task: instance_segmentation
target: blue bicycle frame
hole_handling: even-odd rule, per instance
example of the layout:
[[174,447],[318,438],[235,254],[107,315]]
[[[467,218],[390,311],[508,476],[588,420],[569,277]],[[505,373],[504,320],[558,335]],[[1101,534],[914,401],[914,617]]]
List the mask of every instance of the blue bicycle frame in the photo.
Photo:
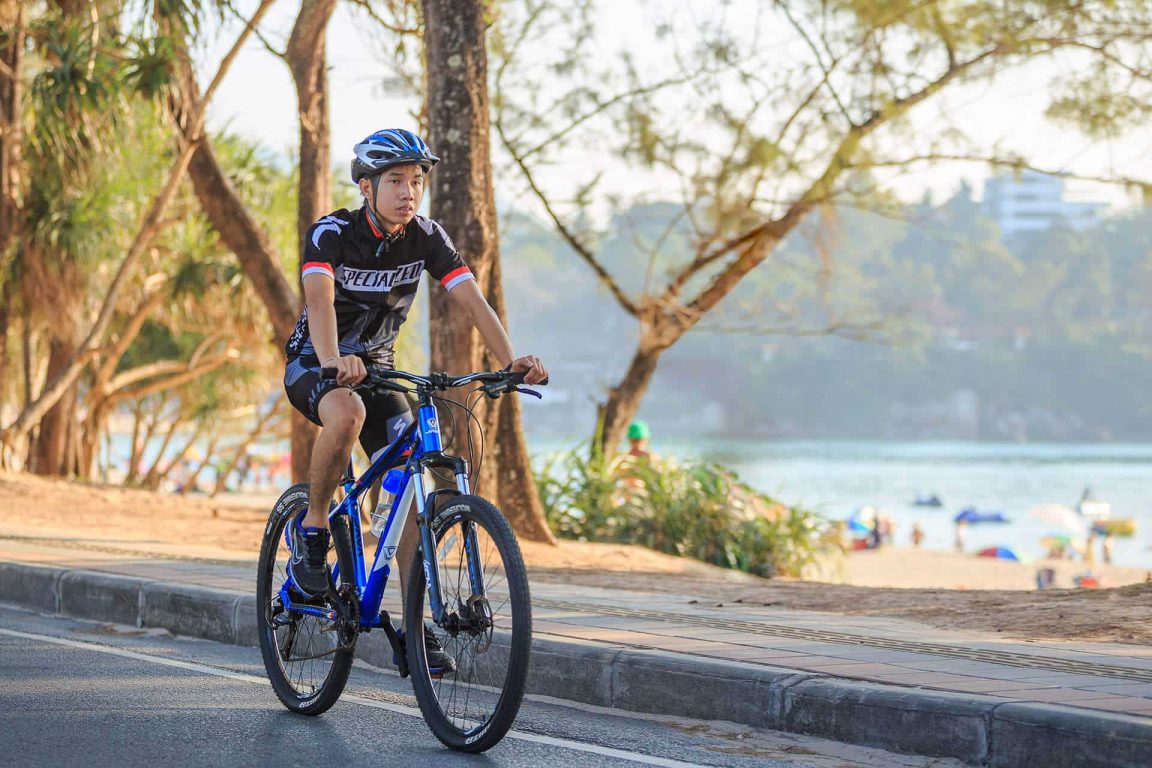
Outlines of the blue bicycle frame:
[[[463,459],[443,454],[437,410],[430,397],[422,397],[417,419],[393,443],[383,450],[358,479],[354,478],[351,462],[344,483],[345,497],[329,514],[330,523],[345,515],[351,537],[353,578],[348,580],[355,587],[360,607],[360,625],[362,629],[381,628],[386,615],[379,609],[391,571],[400,536],[414,500],[419,526],[423,563],[433,620],[440,623],[444,612],[435,559],[436,547],[428,520],[430,496],[426,493],[425,469],[438,466],[452,468],[456,479],[456,489],[448,493],[469,494],[467,466]],[[404,481],[395,496],[370,569],[366,568],[360,524],[360,499],[386,471],[404,462]],[[464,543],[473,594],[484,595],[474,532],[469,525]],[[331,609],[293,602],[289,593],[290,577],[280,589],[280,598],[287,611],[319,616],[334,621],[337,615]],[[338,565],[333,571],[333,578],[339,583]]]

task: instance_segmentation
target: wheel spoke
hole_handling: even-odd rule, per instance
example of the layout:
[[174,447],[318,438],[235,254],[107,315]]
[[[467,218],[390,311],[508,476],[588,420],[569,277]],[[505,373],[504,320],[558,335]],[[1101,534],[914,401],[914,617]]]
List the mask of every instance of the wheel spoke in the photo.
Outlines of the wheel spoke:
[[[453,748],[481,752],[499,741],[513,722],[523,694],[531,633],[526,576],[509,526],[490,504],[474,497],[465,497],[457,502],[460,511],[437,521],[435,558],[445,607],[459,618],[459,628],[433,628],[444,648],[456,661],[456,670],[435,680],[427,673],[425,654],[413,653],[413,683],[423,712],[436,736]],[[413,568],[413,580],[422,588],[408,596],[409,617],[431,617],[418,563]],[[486,595],[474,595],[468,553],[472,547]]]
[[[352,661],[350,649],[317,656],[340,646],[339,631],[326,632],[328,620],[283,608],[280,617],[290,619],[284,624],[269,623],[270,609],[258,611],[260,643],[266,669],[280,700],[291,710],[313,714],[323,712],[335,702],[344,688]],[[258,570],[258,605],[269,606],[280,599],[280,592],[288,581],[287,563],[290,556],[288,541],[285,532],[287,525],[299,515],[306,503],[306,486],[296,486],[282,496],[264,538]],[[330,565],[335,556],[334,550],[330,555]]]

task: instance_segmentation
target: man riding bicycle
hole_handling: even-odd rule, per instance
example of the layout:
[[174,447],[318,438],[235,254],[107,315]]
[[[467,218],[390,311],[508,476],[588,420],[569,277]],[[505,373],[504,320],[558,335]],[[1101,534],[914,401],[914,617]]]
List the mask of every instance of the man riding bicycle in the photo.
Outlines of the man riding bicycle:
[[[291,560],[288,569],[294,584],[307,597],[323,596],[329,585],[326,557],[330,539],[327,514],[356,439],[372,459],[399,436],[414,419],[405,395],[391,391],[362,396],[350,388],[365,379],[371,369],[391,369],[394,365],[393,345],[426,271],[447,289],[455,307],[465,310],[497,361],[523,374],[528,385],[548,378],[542,362],[534,356],[515,357],[506,331],[480,291],[474,277],[439,223],[418,214],[428,172],[439,160],[420,137],[404,129],[384,129],[356,144],[350,172],[365,202],[356,212],[340,209],[320,219],[307,232],[301,276],[306,306],[286,347],[285,389],[293,406],[322,428],[312,451],[309,473],[309,508],[290,527]],[[426,628],[429,667],[450,673],[456,665]],[[414,554],[413,517],[409,516],[400,543],[398,561],[405,566]],[[336,369],[336,379],[321,378],[321,368]]]

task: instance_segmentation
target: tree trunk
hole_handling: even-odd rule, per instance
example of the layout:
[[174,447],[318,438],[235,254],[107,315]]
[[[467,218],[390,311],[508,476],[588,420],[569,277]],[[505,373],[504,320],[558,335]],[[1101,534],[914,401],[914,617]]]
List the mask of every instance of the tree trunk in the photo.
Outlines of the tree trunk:
[[22,307],[21,326],[21,364],[23,403],[24,408],[33,401],[33,375],[32,352],[33,339],[31,313],[30,309],[27,305]]
[[[221,167],[208,138],[204,137],[192,159],[189,170],[195,192],[205,214],[229,249],[235,254],[245,275],[253,286],[268,312],[272,327],[271,341],[281,350],[294,329],[300,310],[299,296],[280,269],[280,259],[270,239],[240,199]],[[294,410],[292,420],[291,448],[293,483],[307,478],[309,459],[318,428]],[[182,87],[169,104],[178,125],[185,125],[182,117],[190,106],[186,101],[197,103],[198,87],[190,67],[186,62],[180,75]],[[302,180],[306,163],[302,154],[301,160]],[[306,3],[301,12],[302,17],[309,6],[318,3]]]
[[[11,280],[0,270],[0,282],[4,283],[0,289],[0,367],[7,371],[13,370],[8,366],[9,328],[13,320],[12,311],[12,299]],[[8,387],[0,384],[0,421],[5,410],[5,403]],[[9,382],[14,378],[9,374],[6,378]]]
[[196,487],[196,482],[199,476],[203,471],[211,462],[220,438],[218,432],[212,439],[206,449],[204,457],[190,475],[184,485],[179,491],[179,495],[187,495],[192,489]]
[[82,425],[79,440],[78,475],[82,480],[91,478],[94,467],[106,481],[106,473],[97,465],[100,451],[100,441],[107,436],[107,429],[109,414],[111,410],[111,401],[101,394],[91,390],[88,394],[88,405],[89,413]]
[[[430,144],[445,161],[430,177],[433,209],[476,275],[481,289],[503,322],[503,299],[499,271],[498,233],[490,161],[490,112],[485,34],[488,6],[483,1],[423,0]],[[476,485],[493,494],[520,537],[553,543],[536,490],[520,423],[519,404],[508,398],[485,419],[495,447],[485,462]],[[457,373],[495,366],[481,354],[479,338],[468,318],[452,308],[445,293],[436,291],[431,304],[431,367]]]
[[[21,84],[24,44],[24,8],[20,0],[0,0],[0,39],[0,137],[0,280],[3,284],[3,293],[0,299],[0,365],[6,365],[8,358],[9,328],[13,321],[12,302],[14,295],[11,276],[5,268],[10,250],[19,241],[22,201],[21,147],[22,137],[21,106],[22,97]],[[3,412],[5,388],[0,387],[0,413]]]
[[[36,474],[47,476],[57,476],[67,474],[66,457],[69,428],[74,416],[76,403],[76,388],[74,384],[56,402],[40,421],[39,430],[32,455],[32,471]],[[64,338],[57,338],[51,340],[47,376],[49,381],[53,380],[65,370],[74,356],[76,349],[75,341]]]
[[330,119],[328,105],[328,83],[326,63],[326,28],[335,6],[335,0],[304,0],[287,46],[286,57],[292,73],[298,100],[299,139],[298,228],[298,254],[302,259],[304,238],[309,227],[329,211],[331,171],[330,138]]
[[185,462],[187,456],[200,438],[206,428],[207,422],[205,419],[200,419],[196,424],[194,431],[178,453],[165,465],[164,469],[158,472],[156,480],[156,487],[159,487],[175,468],[181,465]]
[[177,417],[173,417],[169,424],[155,458],[141,481],[142,486],[150,490],[155,490],[159,487],[160,479],[160,465],[165,462],[165,454],[181,423]]
[[24,41],[24,8],[21,0],[0,0],[0,42],[0,134],[0,255],[5,255],[10,244],[17,240],[22,200],[21,146],[22,138],[21,108]]
[[131,437],[131,445],[125,473],[124,484],[129,485],[133,484],[137,475],[143,449],[140,437],[141,428],[144,417],[142,401],[134,401],[133,406],[133,427]]
[[[302,262],[304,241],[308,228],[329,211],[331,203],[331,165],[330,142],[331,138],[326,57],[326,29],[335,6],[335,0],[304,0],[287,46],[286,57],[291,70],[298,98],[298,118],[300,129],[297,227],[298,231],[297,258]],[[318,431],[315,425],[293,408],[291,418],[292,482],[307,481],[311,454]],[[302,295],[299,285],[300,268],[296,273],[297,290]]]
[[602,430],[600,436],[600,449],[608,456],[614,455],[626,432],[628,426],[638,412],[641,402],[655,372],[660,355],[667,349],[645,345],[643,336],[626,372],[618,384],[610,389],[606,400],[598,406],[598,423]]
[[219,163],[209,142],[205,139],[194,154],[188,171],[202,210],[229,249],[235,254],[246,276],[252,284],[269,314],[272,325],[269,341],[282,347],[294,328],[299,312],[296,296],[279,267],[279,260],[270,238],[257,223],[238,196]]

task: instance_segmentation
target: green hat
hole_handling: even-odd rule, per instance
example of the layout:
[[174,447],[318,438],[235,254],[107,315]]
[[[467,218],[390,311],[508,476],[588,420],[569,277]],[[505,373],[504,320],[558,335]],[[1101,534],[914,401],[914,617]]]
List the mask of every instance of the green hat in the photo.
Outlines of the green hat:
[[648,425],[643,420],[637,420],[632,422],[628,429],[627,436],[628,440],[634,440],[649,439],[650,433]]

